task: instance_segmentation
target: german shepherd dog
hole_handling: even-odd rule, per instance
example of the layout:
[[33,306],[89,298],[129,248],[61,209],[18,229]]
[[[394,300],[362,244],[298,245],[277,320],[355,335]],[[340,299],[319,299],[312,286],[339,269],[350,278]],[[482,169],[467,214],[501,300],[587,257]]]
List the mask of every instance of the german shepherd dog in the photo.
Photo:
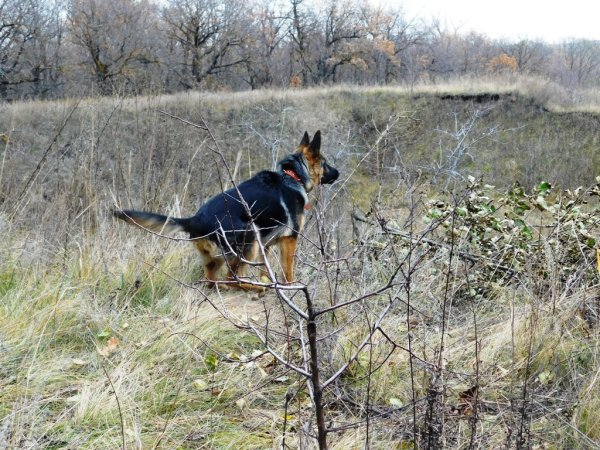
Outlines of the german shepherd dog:
[[277,171],[262,171],[238,185],[209,199],[191,218],[175,218],[153,213],[130,210],[114,210],[114,216],[128,223],[156,232],[182,231],[189,233],[192,242],[200,253],[206,280],[211,288],[218,281],[218,270],[226,263],[229,273],[227,281],[239,288],[247,290],[263,290],[251,284],[240,282],[246,262],[256,260],[259,250],[258,237],[266,248],[278,243],[284,282],[289,283],[294,282],[294,261],[298,238],[305,221],[304,212],[308,205],[307,195],[316,185],[333,183],[339,176],[338,170],[328,164],[321,154],[321,134],[318,130],[311,141],[306,131],[296,153],[289,154],[279,162]]

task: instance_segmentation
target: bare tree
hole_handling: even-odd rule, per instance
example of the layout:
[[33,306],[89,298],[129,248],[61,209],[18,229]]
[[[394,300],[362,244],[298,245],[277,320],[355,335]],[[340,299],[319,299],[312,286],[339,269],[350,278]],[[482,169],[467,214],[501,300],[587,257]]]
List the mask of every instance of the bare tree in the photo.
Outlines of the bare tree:
[[191,88],[206,81],[209,77],[225,73],[233,67],[245,63],[245,58],[234,51],[243,45],[242,27],[240,22],[246,12],[244,4],[240,1],[200,0],[170,0],[163,11],[163,18],[166,23],[172,56],[175,62],[174,69],[177,75],[179,84],[185,88]]
[[441,76],[445,78],[451,75],[480,74],[484,72],[490,59],[498,53],[491,44],[490,40],[484,35],[474,32],[463,34],[458,29],[448,30],[437,24],[432,28],[433,32],[428,42],[428,49],[422,56],[424,63],[422,67],[434,77]]
[[70,95],[89,94],[91,85],[103,96],[118,92],[138,93],[203,88],[255,89],[264,86],[293,86],[343,82],[363,84],[405,82],[411,86],[420,80],[431,81],[466,75],[488,74],[493,59],[504,54],[514,60],[519,72],[547,77],[571,90],[596,86],[600,77],[600,45],[595,41],[571,39],[555,45],[529,40],[514,42],[493,40],[484,35],[450,28],[435,20],[429,21],[407,16],[403,10],[378,6],[359,0],[326,0],[320,3],[307,0],[163,0],[0,0],[0,98],[9,99],[24,97],[58,97],[67,91]]
[[[307,83],[311,78],[310,47],[310,36],[315,33],[316,23],[317,19],[314,16],[311,11],[302,6],[306,0],[290,0],[291,4],[291,8],[290,15],[291,25],[289,29],[289,35],[291,39],[291,46],[290,51],[292,61],[300,66],[299,73],[303,83]],[[290,78],[295,75],[293,64],[290,64],[291,71]]]
[[[154,50],[153,42],[150,38],[152,29],[156,29],[156,10],[151,2],[144,0],[139,1],[127,0],[116,2],[109,0],[72,0],[69,6],[69,14],[70,36],[73,44],[82,51],[80,63],[90,71],[101,93],[108,94],[119,88],[127,81],[135,81],[138,76],[143,76],[144,69],[149,65],[158,63]],[[137,83],[131,83],[135,89]]]
[[569,87],[585,87],[597,82],[600,71],[600,43],[595,41],[571,39],[561,43],[556,53],[558,58],[556,65],[557,77],[562,83]]
[[283,4],[267,0],[259,0],[253,7],[251,13],[247,15],[240,30],[245,36],[240,51],[243,55],[243,65],[244,69],[242,77],[247,85],[254,89],[264,86],[270,86],[274,84],[287,85],[287,77],[282,62],[285,58],[283,54],[285,41],[290,23],[289,17],[285,12]]
[[503,52],[515,58],[517,63],[518,71],[526,73],[543,73],[547,66],[547,62],[550,58],[551,54],[551,50],[550,46],[541,41],[524,39],[515,43],[511,42],[504,43],[500,43]]
[[414,82],[418,79],[421,68],[420,56],[423,52],[430,35],[429,27],[425,26],[421,21],[414,18],[407,17],[401,9],[392,9],[366,4],[362,6],[361,19],[365,24],[367,40],[371,45],[369,51],[371,55],[376,76],[375,80],[379,83],[387,83],[403,79]]
[[314,78],[316,82],[335,81],[336,72],[340,67],[350,64],[366,67],[361,50],[360,40],[363,35],[363,29],[356,3],[351,0],[331,0],[326,4],[322,20],[323,34],[322,47],[319,52]]
[[0,98],[7,98],[10,92],[19,96],[30,95],[43,97],[47,95],[57,80],[56,76],[59,71],[57,57],[62,41],[62,21],[59,16],[60,2],[40,2],[33,0],[0,0]]

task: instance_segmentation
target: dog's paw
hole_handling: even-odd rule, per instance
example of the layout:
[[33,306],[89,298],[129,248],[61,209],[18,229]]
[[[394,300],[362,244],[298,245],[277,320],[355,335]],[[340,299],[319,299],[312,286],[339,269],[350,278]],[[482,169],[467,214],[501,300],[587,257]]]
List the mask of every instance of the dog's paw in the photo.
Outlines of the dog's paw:
[[264,297],[267,291],[266,290],[250,292],[250,300],[253,301],[257,301],[261,298]]

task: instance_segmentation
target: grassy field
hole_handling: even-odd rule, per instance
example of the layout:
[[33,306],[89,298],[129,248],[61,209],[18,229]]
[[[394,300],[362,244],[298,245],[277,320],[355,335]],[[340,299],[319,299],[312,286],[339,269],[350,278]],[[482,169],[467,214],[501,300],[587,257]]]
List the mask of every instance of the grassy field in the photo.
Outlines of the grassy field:
[[[197,258],[190,243],[154,236],[113,221],[109,213],[116,205],[188,216],[211,195],[231,185],[219,152],[238,181],[273,165],[298,144],[304,130],[323,132],[323,151],[342,174],[336,184],[318,191],[297,256],[298,277],[318,309],[349,303],[318,318],[319,366],[325,381],[343,366],[345,371],[324,392],[329,448],[598,448],[600,444],[600,294],[596,250],[599,233],[600,116],[594,93],[580,93],[580,100],[537,80],[510,80],[503,84],[471,79],[460,84],[409,89],[339,87],[292,91],[206,94],[193,93],[147,98],[111,98],[61,102],[28,102],[0,105],[0,222],[4,234],[0,250],[0,448],[247,448],[315,448],[315,412],[308,381],[265,350],[267,346],[289,362],[307,368],[306,327],[272,289],[258,299],[247,294],[206,289]],[[303,311],[308,306],[299,292],[290,297]],[[216,139],[194,126],[206,122]]]

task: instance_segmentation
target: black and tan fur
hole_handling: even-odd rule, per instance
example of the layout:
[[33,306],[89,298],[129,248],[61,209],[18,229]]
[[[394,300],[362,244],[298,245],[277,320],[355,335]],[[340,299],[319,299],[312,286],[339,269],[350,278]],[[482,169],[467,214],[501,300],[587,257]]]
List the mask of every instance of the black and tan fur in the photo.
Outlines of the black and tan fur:
[[189,233],[193,243],[200,253],[206,280],[212,285],[219,280],[218,272],[225,265],[228,270],[227,281],[233,282],[242,289],[256,290],[253,285],[239,281],[243,275],[246,261],[255,261],[258,255],[259,246],[252,222],[256,225],[261,242],[267,247],[278,244],[284,281],[289,283],[294,281],[294,261],[299,234],[303,228],[305,219],[304,214],[308,202],[307,195],[316,185],[333,183],[339,177],[339,172],[327,163],[321,153],[321,134],[318,130],[311,141],[306,132],[297,151],[287,156],[279,162],[277,171],[262,171],[234,188],[218,194],[206,202],[193,217],[185,218],[175,218],[153,213],[130,210],[114,211],[115,217],[137,226],[157,232],[183,231]]

